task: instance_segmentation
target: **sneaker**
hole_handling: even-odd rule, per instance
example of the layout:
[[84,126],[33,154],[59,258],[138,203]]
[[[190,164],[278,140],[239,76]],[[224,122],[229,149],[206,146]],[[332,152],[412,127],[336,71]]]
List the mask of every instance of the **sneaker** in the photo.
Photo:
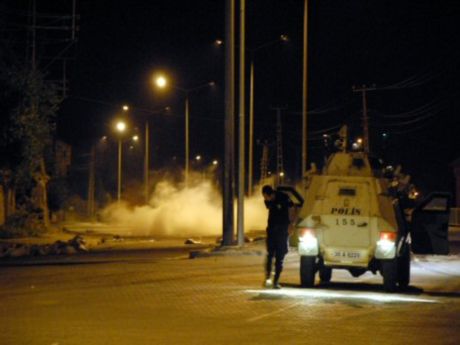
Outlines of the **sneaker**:
[[267,288],[272,287],[272,283],[271,279],[266,279],[264,282],[263,286]]
[[276,289],[281,289],[282,287],[278,282],[274,282],[273,284],[273,288]]

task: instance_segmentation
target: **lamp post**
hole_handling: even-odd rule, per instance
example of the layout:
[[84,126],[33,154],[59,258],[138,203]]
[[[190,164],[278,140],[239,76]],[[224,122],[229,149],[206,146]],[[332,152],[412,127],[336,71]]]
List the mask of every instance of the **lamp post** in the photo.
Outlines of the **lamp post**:
[[248,147],[249,145],[248,156],[248,196],[252,195],[253,173],[253,152],[254,116],[254,61],[256,52],[263,48],[265,48],[280,42],[287,42],[289,39],[287,35],[283,34],[277,39],[272,41],[267,42],[249,50],[250,54],[250,79],[249,102],[249,140]]
[[[190,93],[201,89],[209,86],[213,86],[216,84],[212,81],[197,86],[192,88],[183,88],[175,86],[170,86],[173,88],[184,93],[185,97],[185,185],[188,186],[189,174],[190,159],[189,154],[189,120],[190,116],[189,103],[189,95]],[[155,77],[155,83],[157,87],[161,88],[165,88],[168,84],[167,78],[163,76]]]
[[122,169],[122,134],[125,132],[126,128],[126,124],[124,121],[120,120],[116,122],[115,128],[118,133],[119,133],[118,142],[118,167],[117,188],[117,201],[120,202],[121,200],[121,191]]
[[[143,165],[144,173],[144,191],[145,203],[147,204],[149,200],[149,179],[150,157],[150,136],[149,121],[147,117],[145,120],[145,124],[144,128],[145,132],[144,147],[144,161]],[[151,114],[159,114],[167,111],[169,107],[163,109],[151,110],[141,110],[144,112]],[[156,83],[160,85],[164,85],[165,81],[160,76],[159,79]],[[130,109],[128,105],[123,105],[122,109],[125,112],[129,111]],[[132,139],[136,142],[140,139],[138,135],[134,135]]]

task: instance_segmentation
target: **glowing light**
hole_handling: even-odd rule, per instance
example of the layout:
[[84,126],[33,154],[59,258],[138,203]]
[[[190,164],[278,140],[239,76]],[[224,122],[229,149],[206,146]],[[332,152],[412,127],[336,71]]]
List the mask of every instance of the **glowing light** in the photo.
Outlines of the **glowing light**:
[[391,259],[395,257],[396,251],[395,241],[397,236],[395,232],[380,232],[380,239],[377,241],[376,246],[375,253],[375,257],[379,259]]
[[198,161],[200,161],[202,157],[200,156],[202,155],[198,155],[194,158]]
[[116,124],[116,130],[120,132],[121,133],[125,131],[126,129],[126,123],[122,121],[118,121]]
[[122,109],[124,110],[122,111],[128,111],[129,110],[129,106],[127,105],[123,105]]
[[297,298],[314,298],[331,299],[360,300],[367,300],[375,302],[379,302],[390,303],[394,302],[421,303],[439,303],[439,301],[431,299],[418,298],[392,294],[380,293],[357,293],[350,291],[343,292],[320,290],[311,289],[307,290],[303,289],[297,289],[285,288],[281,290],[264,289],[262,290],[246,290],[247,293],[255,294],[290,297]]
[[301,228],[303,229],[299,229],[299,239],[306,237],[311,237],[315,238],[316,237],[313,229],[309,228]]
[[216,39],[215,42],[215,44],[219,46],[223,44],[223,40],[219,39]]
[[299,246],[298,248],[299,254],[304,255],[317,255],[318,253],[318,241],[315,234],[314,230],[309,228],[301,228],[303,229],[299,229]]
[[167,83],[167,79],[163,76],[159,76],[155,78],[155,82],[156,86],[160,87],[158,88],[162,88],[166,87]]
[[284,172],[280,172],[279,175],[280,177],[284,177]]
[[212,164],[214,165],[218,165],[218,161],[217,160],[213,160]]
[[356,142],[359,144],[362,144],[363,143],[363,139],[362,138],[358,138]]
[[132,137],[133,141],[138,141],[139,140],[139,136],[137,135],[135,135]]
[[396,233],[394,232],[380,232],[380,240],[389,241],[394,242],[396,239]]
[[280,40],[285,42],[289,41],[289,39],[288,35],[284,34],[280,35]]

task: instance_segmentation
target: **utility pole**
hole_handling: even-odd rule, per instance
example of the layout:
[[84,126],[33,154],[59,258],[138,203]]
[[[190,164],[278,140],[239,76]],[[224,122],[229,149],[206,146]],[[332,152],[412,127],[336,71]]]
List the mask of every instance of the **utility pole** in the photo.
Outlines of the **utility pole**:
[[275,180],[277,185],[283,184],[284,178],[283,156],[282,139],[282,131],[281,112],[282,108],[276,108],[277,114],[276,138],[277,150],[277,168],[276,173],[277,175]]
[[72,30],[71,37],[72,41],[74,41],[76,37],[75,33],[76,29],[76,0],[72,0]]
[[234,43],[235,30],[234,26],[235,14],[235,0],[226,0],[225,17],[225,42],[229,42],[225,46],[225,138],[223,180],[223,235],[222,246],[228,246],[233,243],[234,227],[233,201],[234,197],[234,124],[235,116],[234,112],[235,92],[235,66]]
[[149,154],[150,156],[149,149],[149,145],[150,145],[149,141],[150,137],[149,128],[149,123],[147,119],[145,122],[145,136],[144,141],[145,145],[144,152],[144,191],[145,203],[148,204],[149,202]]
[[249,111],[249,133],[248,154],[248,196],[252,196],[253,182],[253,147],[254,125],[254,52],[255,51],[251,52],[250,71],[250,88]]
[[96,152],[94,144],[91,149],[90,156],[89,168],[88,189],[88,196],[87,213],[90,218],[93,218],[95,209],[95,154]]
[[363,113],[362,119],[363,133],[364,139],[363,137],[364,151],[367,153],[371,152],[370,151],[369,128],[368,114],[367,109],[367,103],[366,92],[376,90],[375,86],[371,87],[365,87],[367,86],[363,84],[361,88],[352,87],[353,92],[361,92],[362,94],[362,115]]
[[303,79],[302,102],[302,141],[301,174],[301,178],[303,181],[303,177],[307,169],[307,134],[308,126],[307,128],[308,90],[308,0],[304,0],[304,12],[303,35]]
[[260,180],[262,183],[268,178],[268,174],[269,154],[269,146],[267,141],[262,142],[262,153],[260,165],[261,173]]
[[36,70],[36,0],[32,0],[32,46],[31,63],[32,71],[35,72]]
[[240,22],[240,42],[239,73],[239,151],[238,168],[239,166],[238,175],[238,196],[237,219],[237,242],[239,246],[244,245],[244,208],[245,186],[245,0],[240,0],[240,14],[239,18]]

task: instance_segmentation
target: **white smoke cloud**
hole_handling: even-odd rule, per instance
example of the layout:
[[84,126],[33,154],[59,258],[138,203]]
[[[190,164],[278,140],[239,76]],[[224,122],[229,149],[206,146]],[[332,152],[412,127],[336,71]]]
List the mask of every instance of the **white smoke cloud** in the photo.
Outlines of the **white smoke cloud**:
[[[146,236],[178,237],[201,236],[222,236],[222,197],[217,189],[209,180],[202,180],[188,187],[180,186],[169,181],[163,181],[158,183],[150,199],[149,205],[131,207],[124,203],[114,203],[103,210],[101,214],[104,222],[128,228],[131,235]],[[264,205],[262,196],[258,193],[253,197],[245,199],[245,232],[253,230],[262,230],[266,228],[267,211]]]

